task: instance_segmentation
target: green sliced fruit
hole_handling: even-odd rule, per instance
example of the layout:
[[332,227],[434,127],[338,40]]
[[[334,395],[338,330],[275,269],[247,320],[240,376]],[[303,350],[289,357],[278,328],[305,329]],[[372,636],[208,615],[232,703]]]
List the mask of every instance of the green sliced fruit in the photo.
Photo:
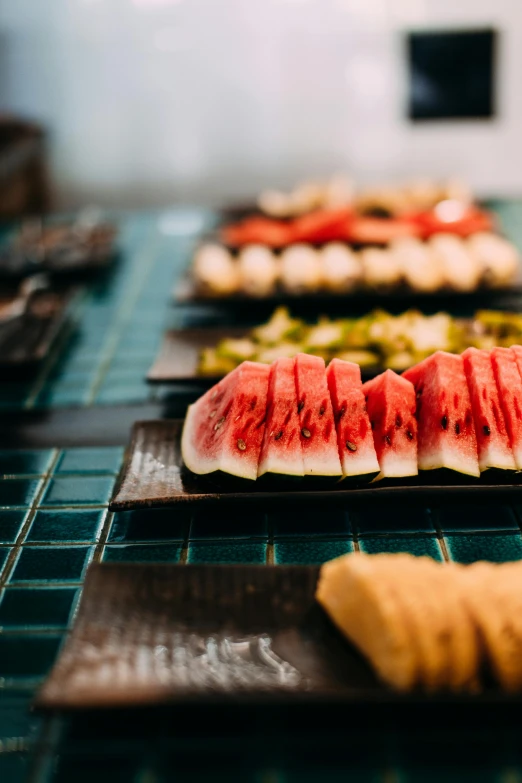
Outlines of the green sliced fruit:
[[201,351],[199,361],[198,370],[199,374],[204,375],[217,377],[218,376],[225,375],[237,366],[238,362],[230,358],[219,356],[215,348],[206,348]]
[[355,363],[361,366],[360,367],[378,365],[380,362],[380,357],[375,352],[360,350],[353,350],[351,351],[345,351],[338,354],[337,357],[342,360]]
[[262,344],[268,346],[276,344],[285,338],[296,337],[301,331],[304,325],[302,321],[291,317],[286,307],[279,307],[275,311],[267,323],[252,330],[251,334],[253,339]]
[[346,330],[342,323],[338,321],[332,321],[327,318],[321,318],[316,326],[314,326],[309,329],[302,342],[304,352],[308,351],[314,353],[316,349],[334,349],[342,345]]
[[236,359],[242,361],[250,359],[256,354],[258,347],[253,341],[247,338],[242,338],[240,339],[225,339],[220,342],[216,348],[217,354],[222,357]]
[[292,358],[298,354],[301,350],[300,345],[293,343],[282,343],[279,345],[274,347],[259,351],[256,358],[257,361],[262,363],[269,364],[280,358]]

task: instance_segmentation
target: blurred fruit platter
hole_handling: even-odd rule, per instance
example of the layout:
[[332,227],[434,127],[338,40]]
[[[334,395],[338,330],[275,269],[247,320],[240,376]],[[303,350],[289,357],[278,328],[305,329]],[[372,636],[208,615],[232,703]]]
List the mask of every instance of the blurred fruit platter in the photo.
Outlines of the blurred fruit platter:
[[342,296],[358,293],[403,294],[471,293],[481,290],[510,288],[519,279],[520,257],[516,247],[496,231],[494,216],[476,205],[469,192],[453,183],[438,186],[430,183],[352,193],[348,182],[334,181],[325,184],[307,183],[291,195],[269,191],[260,197],[259,204],[265,214],[251,214],[238,221],[227,222],[196,249],[189,278],[183,281],[178,291],[178,299],[265,299],[278,296],[299,297],[323,294]]
[[485,349],[522,343],[522,314],[482,310],[469,319],[457,319],[444,311],[428,317],[416,310],[409,310],[396,317],[383,310],[376,310],[363,317],[331,319],[323,316],[314,325],[293,317],[287,308],[280,306],[266,323],[248,330],[243,327],[227,328],[190,329],[167,332],[159,356],[147,376],[150,382],[164,382],[186,380],[202,377],[215,379],[223,376],[246,360],[271,363],[279,358],[291,358],[302,352],[322,357],[327,361],[337,358],[358,363],[366,378],[385,368],[403,371],[438,350],[460,353],[470,346]]

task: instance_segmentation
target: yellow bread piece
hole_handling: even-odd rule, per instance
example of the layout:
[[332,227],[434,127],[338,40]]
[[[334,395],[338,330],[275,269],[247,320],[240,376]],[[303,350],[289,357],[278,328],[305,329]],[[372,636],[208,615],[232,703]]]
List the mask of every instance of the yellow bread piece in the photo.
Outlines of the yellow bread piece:
[[[385,556],[368,556],[355,553],[348,556],[343,556],[327,563],[322,567],[316,594],[317,599],[335,624],[371,662],[379,677],[397,690],[409,690],[417,684],[419,676],[417,649],[411,643],[412,633],[406,622],[397,580],[389,577],[391,573],[387,566]],[[400,558],[409,559],[411,555],[405,555]]]
[[477,628],[483,647],[483,653],[494,675],[504,689],[508,691],[518,691],[522,689],[522,563],[508,563],[500,565],[480,562],[461,570],[461,578],[466,605]]

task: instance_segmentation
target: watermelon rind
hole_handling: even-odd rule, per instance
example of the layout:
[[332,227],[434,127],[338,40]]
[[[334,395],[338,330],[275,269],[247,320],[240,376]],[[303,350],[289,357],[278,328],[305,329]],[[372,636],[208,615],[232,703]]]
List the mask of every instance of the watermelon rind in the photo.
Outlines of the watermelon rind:
[[[334,358],[327,368],[327,379],[335,420],[339,454],[343,475],[340,481],[344,483],[367,483],[376,477],[380,470],[374,445],[362,387],[360,368],[357,364]],[[362,433],[360,427],[367,428]]]
[[278,480],[290,477],[296,480],[304,477],[304,466],[300,434],[300,425],[297,407],[297,400],[295,380],[295,359],[281,357],[271,365],[268,387],[266,422],[258,469],[258,478],[264,478],[265,482],[272,478]]
[[[418,472],[417,459],[417,430],[415,418],[415,393],[412,384],[391,370],[386,371],[363,385],[363,392],[367,400],[367,408],[372,425],[374,442],[380,470],[374,482],[384,480],[416,476]],[[381,404],[375,404],[378,398],[382,398]],[[398,413],[400,421],[396,423]]]
[[308,482],[317,478],[341,479],[342,470],[338,452],[337,437],[330,394],[327,383],[325,364],[323,358],[300,353],[295,357],[295,374],[304,468],[305,476]]
[[244,461],[227,454],[223,451],[218,456],[205,458],[200,450],[195,448],[191,434],[197,413],[194,404],[188,407],[182,433],[181,446],[184,464],[190,471],[198,475],[204,475],[215,474],[215,478],[224,479],[226,475],[248,480],[256,480],[258,471],[246,470]]
[[522,400],[522,383],[515,352],[507,348],[497,347],[491,350],[491,361],[496,381],[505,421],[517,469],[522,471],[522,427],[521,422]]
[[266,365],[245,361],[188,408],[184,424],[181,441],[182,456],[185,466],[198,476],[219,473],[243,479],[253,480],[257,478],[258,465],[265,424],[269,369]]
[[477,440],[479,464],[479,468],[481,472],[488,470],[513,471],[517,469],[510,444],[489,352],[470,347],[462,354],[465,372],[468,384]]
[[[431,471],[447,469],[466,475],[476,477],[480,475],[477,446],[469,392],[462,357],[442,351],[438,351],[417,365],[403,373],[402,377],[412,382],[417,392],[418,444],[418,467],[420,471]],[[452,440],[445,437],[444,433],[455,433]],[[461,440],[455,442],[454,438],[460,436]],[[461,433],[456,433],[459,426]]]

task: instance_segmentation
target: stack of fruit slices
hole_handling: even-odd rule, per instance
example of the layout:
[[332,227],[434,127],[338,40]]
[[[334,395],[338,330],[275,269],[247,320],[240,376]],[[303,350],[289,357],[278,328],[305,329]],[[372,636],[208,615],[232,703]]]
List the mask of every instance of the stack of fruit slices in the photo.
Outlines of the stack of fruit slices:
[[251,480],[281,477],[319,477],[333,481],[353,479],[359,481],[413,477],[420,471],[447,470],[475,477],[492,468],[507,471],[522,470],[522,346],[487,351],[469,348],[460,356],[439,351],[399,376],[390,369],[363,385],[359,365],[335,359],[326,367],[323,359],[305,354],[279,359],[270,366],[246,361],[189,407],[182,436],[182,453],[185,466],[195,474],[226,474]]

